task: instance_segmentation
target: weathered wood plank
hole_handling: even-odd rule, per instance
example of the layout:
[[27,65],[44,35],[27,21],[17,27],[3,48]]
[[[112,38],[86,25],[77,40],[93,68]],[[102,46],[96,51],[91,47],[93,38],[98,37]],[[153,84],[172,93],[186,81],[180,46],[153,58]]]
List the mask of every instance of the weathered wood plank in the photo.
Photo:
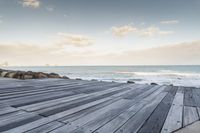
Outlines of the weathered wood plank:
[[199,118],[196,107],[194,107],[184,106],[184,110],[183,121],[183,126],[186,126],[198,120]]
[[49,93],[33,96],[22,97],[18,98],[12,99],[1,101],[4,102],[14,107],[18,107],[32,104],[41,102],[42,101],[46,101],[54,99],[63,97],[70,96],[76,94],[73,92],[61,92],[63,91],[59,92]]
[[194,122],[194,123],[183,128],[174,132],[175,133],[199,133],[200,129],[200,121],[196,121],[198,122]]
[[18,112],[13,112],[13,113],[1,116],[0,117],[0,132],[5,131],[12,128],[25,124],[29,122],[31,122],[39,119],[42,118],[42,117],[35,114],[29,113],[22,111],[16,111]]
[[120,100],[115,102],[103,108],[82,117],[81,118],[74,121],[73,122],[66,125],[60,128],[57,129],[59,130],[55,130],[52,132],[61,132],[59,133],[63,132],[67,133],[72,132],[72,131],[78,129],[76,128],[80,127],[89,122],[104,114],[110,110],[117,110],[121,107],[128,104],[130,101],[128,100],[122,99]]
[[121,133],[121,132],[125,133],[136,132],[140,129],[143,124],[147,119],[153,111],[166,95],[164,92],[163,94],[162,94],[158,96],[154,99],[153,100],[148,102],[148,104],[147,104],[138,112],[132,117],[123,125],[119,128],[117,129],[116,133]]
[[[77,107],[69,110],[63,111],[65,112],[58,113],[54,115],[44,118],[38,120],[30,123],[26,124],[23,125],[10,130],[6,131],[6,133],[20,132],[24,132],[43,125],[59,119],[68,115],[73,114],[80,111],[94,106],[105,102],[106,101],[108,105],[115,102],[119,100],[120,99],[114,98],[116,99],[113,99],[109,97],[107,98],[95,101],[91,103],[90,103],[80,106]],[[108,100],[110,99],[110,100],[108,103],[107,100]],[[104,105],[106,106],[105,103]],[[103,105],[102,107],[104,107]]]
[[90,94],[91,96],[86,97],[78,99],[73,101],[58,105],[59,106],[55,106],[47,108],[38,111],[36,112],[44,116],[48,116],[64,111],[69,109],[72,108],[85,104],[90,102],[104,98],[109,97],[115,94],[119,93],[128,89],[130,88],[125,88],[123,89],[120,87],[116,88],[113,88],[113,90],[109,92],[107,91],[105,91],[101,93],[97,93],[96,95]]
[[175,94],[174,90],[171,90],[173,89],[177,89],[174,87],[170,87],[171,89],[170,93],[168,93],[168,95],[162,100],[154,111],[138,132],[139,133],[147,133],[145,132],[152,133],[160,133],[161,130],[166,118],[173,101]]
[[[81,132],[79,131],[86,132],[90,132],[94,131],[100,127],[113,119],[120,114],[128,109],[132,106],[136,104],[138,101],[135,99],[133,99],[128,102],[131,102],[126,105],[119,107],[117,108],[119,109],[114,110],[110,110],[103,114],[97,117],[91,121],[90,121],[83,126],[79,128],[78,128],[73,132],[78,132],[76,131]],[[158,89],[158,85],[157,87],[150,86],[153,88],[152,90]],[[149,94],[153,92],[149,91],[148,90]],[[142,95],[138,95],[137,98],[138,99],[139,99],[138,97]]]
[[65,124],[56,121],[52,121],[54,122],[51,122],[47,124],[41,126],[33,129],[29,131],[25,132],[28,133],[46,133],[51,131],[64,125]]
[[182,127],[182,122],[183,122],[182,118],[183,112],[182,114],[183,110],[183,104],[184,94],[182,93],[176,93],[176,94],[171,107],[169,111],[168,115],[166,119],[162,129],[161,132],[162,133],[170,133]]
[[12,106],[6,106],[4,107],[0,106],[0,116],[3,115],[14,112],[19,111],[19,109],[11,107]]
[[[157,95],[164,95],[168,94],[166,92],[162,93],[162,91],[166,88],[164,85],[163,87],[157,88],[157,90],[152,93],[149,90],[149,95],[145,95],[147,96],[141,99],[143,100],[139,100],[135,105],[128,109],[124,112],[106,124],[97,130],[96,131],[96,132],[101,133],[108,133],[106,132],[112,133],[118,129],[120,127],[129,119],[137,113],[143,107],[147,104],[154,99],[156,98],[154,97],[160,97]],[[138,99],[140,99],[139,97]]]
[[74,121],[86,115],[95,111],[108,105],[112,103],[117,101],[118,100],[122,99],[122,95],[125,95],[123,94],[128,93],[132,91],[133,90],[129,90],[122,92],[114,95],[110,97],[107,101],[104,102],[91,107],[85,109],[77,112],[70,115],[67,115],[67,116],[60,119],[58,120],[66,123],[68,123]]
[[192,93],[197,107],[200,107],[200,89],[192,89]]
[[184,106],[191,106],[195,107],[196,105],[194,97],[193,98],[192,88],[187,88],[189,87],[185,88],[184,95]]

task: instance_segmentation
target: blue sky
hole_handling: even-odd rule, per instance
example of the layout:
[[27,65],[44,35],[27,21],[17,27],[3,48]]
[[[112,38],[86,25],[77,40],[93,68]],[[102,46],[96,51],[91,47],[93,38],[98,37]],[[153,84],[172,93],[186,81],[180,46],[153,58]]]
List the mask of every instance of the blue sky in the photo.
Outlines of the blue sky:
[[[43,65],[47,64],[68,65],[112,65],[163,64],[200,64],[196,54],[192,55],[185,55],[185,58],[192,58],[192,62],[189,60],[181,61],[183,53],[174,52],[175,59],[166,59],[166,63],[161,60],[165,60],[166,56],[160,54],[160,59],[156,59],[151,52],[153,60],[150,62],[144,59],[149,56],[145,55],[153,48],[155,53],[158,48],[165,49],[174,46],[173,49],[178,46],[177,50],[184,49],[190,44],[191,50],[199,48],[198,46],[200,38],[200,0],[0,0],[0,43],[1,51],[0,63],[6,61],[13,65]],[[18,52],[13,51],[7,52],[5,51],[13,48],[18,49]],[[32,53],[44,53],[34,57]],[[143,59],[142,60],[137,58],[139,52]],[[29,48],[33,49],[29,52],[24,52]],[[126,53],[132,53],[128,57]],[[60,57],[65,57],[61,61]],[[124,58],[128,58],[125,63]],[[136,62],[131,60],[136,59]],[[148,52],[143,52],[147,50]]]

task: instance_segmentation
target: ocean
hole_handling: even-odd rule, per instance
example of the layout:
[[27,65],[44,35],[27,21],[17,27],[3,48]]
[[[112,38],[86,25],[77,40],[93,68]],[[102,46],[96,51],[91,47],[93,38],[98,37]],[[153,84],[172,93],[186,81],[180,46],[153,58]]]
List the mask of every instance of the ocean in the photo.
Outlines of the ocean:
[[162,84],[171,85],[169,84],[184,86],[189,86],[200,87],[200,65],[185,66],[181,65],[183,66],[48,66],[26,67],[7,67],[4,69],[17,70],[33,71],[50,72],[48,73],[53,72],[73,78],[71,79],[79,78],[87,80],[95,79],[105,81],[127,82],[129,80],[133,81],[140,84],[148,83],[148,84],[153,82],[158,84]]

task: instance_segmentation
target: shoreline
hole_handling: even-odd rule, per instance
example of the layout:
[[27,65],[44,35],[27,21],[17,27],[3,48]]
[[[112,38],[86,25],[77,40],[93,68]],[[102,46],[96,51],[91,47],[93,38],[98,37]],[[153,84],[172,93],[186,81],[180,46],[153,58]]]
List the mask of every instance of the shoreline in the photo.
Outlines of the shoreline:
[[[79,76],[79,71],[73,71],[71,73],[66,69],[67,72],[61,72],[55,69],[56,70],[47,71],[44,69],[39,70],[39,71],[36,69],[12,69],[0,68],[0,77],[7,78],[12,78],[21,80],[36,79],[54,78],[63,79],[71,79],[80,80],[97,81],[101,81],[112,82],[123,83],[142,84],[147,84],[152,85],[150,84],[157,85],[171,85],[176,86],[191,87],[195,87],[200,88],[200,81],[199,77],[184,77],[176,76],[178,77],[172,76],[173,77],[159,75],[157,76],[149,76],[151,75],[143,76],[145,75],[140,76],[136,75],[132,75],[132,77],[124,79],[123,78],[124,74],[120,75],[118,80],[118,77],[113,77],[110,75],[111,77],[103,77],[99,78],[96,74],[97,77],[89,75],[92,72],[88,72],[87,75],[81,75],[82,74],[81,72]],[[76,73],[75,74],[77,76],[72,76],[72,73]],[[101,77],[103,74],[104,73],[100,73]],[[122,79],[119,79],[121,78],[122,76]]]
[[[13,70],[9,70],[1,69],[0,67],[0,78],[9,78],[22,80],[37,79],[46,79],[50,78],[65,79],[70,79],[70,78],[66,76],[62,76],[56,73],[51,73],[39,72],[27,71]],[[127,80],[126,83],[131,84],[135,84],[135,82],[131,80]],[[77,78],[79,77],[75,78],[75,80],[85,80],[87,79]],[[94,79],[92,79],[90,80],[88,81],[100,81],[102,80]],[[149,84],[151,85],[158,85],[158,84],[153,82],[151,83]],[[115,81],[109,81],[112,82],[117,82]]]

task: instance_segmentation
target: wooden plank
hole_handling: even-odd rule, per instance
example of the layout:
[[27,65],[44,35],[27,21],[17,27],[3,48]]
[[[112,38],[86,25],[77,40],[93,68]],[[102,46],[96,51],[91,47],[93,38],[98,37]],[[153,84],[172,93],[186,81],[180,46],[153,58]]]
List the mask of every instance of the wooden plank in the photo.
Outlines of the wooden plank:
[[110,110],[117,110],[121,107],[126,105],[131,102],[128,100],[122,99],[120,100],[115,102],[107,106],[96,111],[84,116],[85,117],[81,117],[81,118],[76,120],[76,121],[71,122],[73,123],[69,123],[66,125],[51,132],[63,132],[67,133],[72,132],[72,131],[77,129],[77,128],[82,126],[90,121],[91,121],[104,114]]
[[186,126],[198,120],[199,118],[196,107],[194,107],[184,106],[184,110],[183,121],[183,126]]
[[60,98],[47,101],[37,103],[25,106],[18,107],[21,109],[28,111],[34,111],[38,110],[52,106],[68,102],[74,100],[85,97],[87,97],[87,95],[83,94],[80,94],[71,96],[68,97],[64,97]]
[[200,121],[196,121],[198,122],[194,122],[194,123],[187,126],[181,129],[174,132],[175,133],[199,133],[200,129]]
[[182,122],[183,122],[182,118],[183,112],[182,114],[183,110],[183,104],[184,94],[182,93],[176,93],[176,94],[171,107],[169,111],[168,115],[166,119],[162,129],[161,132],[162,133],[170,133],[182,127]]
[[166,92],[162,93],[162,91],[167,87],[163,86],[159,88],[155,91],[138,102],[136,102],[136,104],[112,120],[94,132],[103,133],[109,133],[107,132],[111,133],[115,131],[120,127],[126,123],[126,121],[132,117],[139,111],[147,104],[151,101],[155,99],[157,97],[161,97],[158,95],[162,95],[162,96],[167,94]]
[[[22,109],[29,111],[34,111],[45,108],[56,105],[63,103],[64,103],[74,100],[82,98],[87,98],[85,97],[93,96],[97,94],[100,95],[98,94],[104,93],[105,95],[105,91],[102,91],[101,93],[99,92],[100,93],[85,94],[80,94],[67,97],[61,98],[56,99],[43,102],[38,103],[25,106],[19,107]],[[112,89],[113,88],[108,88],[110,89],[108,90]],[[123,88],[122,88],[120,89],[125,89]],[[107,91],[108,89],[107,89],[106,91],[109,92]],[[116,89],[115,87],[114,89]]]
[[[120,114],[128,109],[132,106],[136,104],[138,101],[135,99],[133,99],[129,101],[131,102],[126,105],[119,107],[117,107],[119,108],[114,110],[112,109],[101,115],[97,117],[97,116],[95,116],[96,118],[91,121],[90,121],[83,126],[79,128],[77,128],[74,132],[78,131],[81,132],[79,131],[86,132],[90,132],[94,131],[100,127],[113,119]],[[156,86],[156,87],[151,86],[153,89],[152,90],[158,89],[160,87]],[[138,100],[141,95],[139,95],[138,94],[137,98]],[[149,91],[148,90],[149,94],[153,92]]]
[[80,106],[77,107],[69,110],[63,111],[65,112],[58,113],[54,115],[44,118],[38,120],[33,122],[22,125],[13,129],[11,129],[5,132],[7,133],[11,133],[19,131],[21,132],[25,132],[34,128],[36,128],[43,125],[59,119],[66,116],[80,111],[91,107],[105,102],[106,101],[110,99],[111,101],[106,105],[108,105],[115,102],[119,100],[120,99],[114,98],[116,99],[112,99],[109,97],[107,98],[95,101],[91,103],[90,103]]
[[106,101],[102,103],[96,105],[85,109],[74,113],[70,115],[68,115],[58,120],[63,122],[65,123],[68,123],[76,120],[90,113],[95,111],[108,105],[121,99],[122,99],[122,95],[126,94],[124,93],[128,93],[132,90],[126,90],[128,91],[121,92],[112,96]]
[[194,97],[193,98],[192,88],[187,88],[189,87],[185,88],[184,97],[184,106],[191,106],[195,107],[196,105]]
[[56,121],[52,121],[54,122],[51,122],[47,124],[41,126],[33,129],[29,131],[25,132],[28,133],[46,133],[51,131],[64,125],[65,124]]
[[23,111],[16,111],[18,112],[13,112],[13,113],[1,116],[0,117],[0,132],[5,131],[12,128],[22,125],[26,123],[34,121],[39,119],[42,118],[42,117],[32,113],[28,113]]
[[200,89],[192,89],[192,93],[197,107],[200,107]]
[[50,107],[46,112],[46,110],[42,112],[39,109],[40,115],[45,116],[49,116],[57,113],[62,112],[66,110],[80,106],[91,102],[105,98],[106,98],[120,92],[122,92],[122,90],[117,90],[119,91],[112,92],[104,95],[100,95],[100,96],[82,99],[78,99],[74,101],[70,102],[60,106],[52,109],[52,107]]
[[138,95],[144,92],[153,87],[154,86],[147,85],[149,86],[146,86],[142,88],[137,88],[136,90],[129,94],[123,97],[126,99],[133,99]]
[[128,122],[127,120],[126,123],[119,128],[117,129],[116,133],[120,133],[122,132],[124,133],[137,132],[143,124],[153,111],[166,95],[166,93],[162,93],[162,94],[156,97],[152,100],[148,102],[149,103],[145,105],[142,109],[129,119],[128,118]]
[[44,116],[48,116],[64,111],[69,109],[72,108],[85,104],[90,102],[104,98],[109,97],[115,94],[119,93],[128,89],[130,88],[125,88],[123,89],[119,87],[120,88],[116,88],[109,92],[107,91],[108,92],[97,93],[97,95],[92,95],[91,93],[91,97],[88,97],[79,99],[66,103],[60,105],[47,108],[46,108],[42,110],[37,111],[38,114],[39,112],[39,114]]
[[[87,131],[89,128],[91,132],[93,127],[93,131],[94,130],[100,126],[104,123],[105,123],[111,119],[112,119],[112,116],[116,116],[114,115],[120,113],[120,110],[124,110],[124,109],[129,108],[127,107],[131,105],[131,107],[134,103],[131,101],[129,102],[131,103],[123,106],[127,106],[126,108],[125,107],[121,107],[121,108],[119,107],[123,105],[116,107],[113,108],[118,108],[118,111],[117,109],[115,110],[111,109],[103,113],[103,111],[102,111],[103,109],[100,109],[94,112],[91,112],[91,113],[80,118],[75,120],[76,121],[70,122],[73,123],[77,123],[81,124],[79,122],[82,122],[82,124],[85,123],[87,123],[87,121],[85,121],[86,118],[88,120],[88,116],[90,119],[93,118],[93,120],[89,121],[88,122],[89,122],[87,126],[90,126],[90,128],[86,127]],[[75,125],[74,127],[70,127],[70,131],[75,128],[76,128]],[[109,105],[106,107],[104,108],[107,108],[109,106],[111,106]],[[107,116],[108,114],[109,116],[109,117]],[[153,88],[156,89],[158,88]],[[80,124],[79,126],[81,126]],[[113,112],[114,111],[116,112]],[[101,114],[102,113],[104,114]],[[98,124],[95,124],[96,123]]]
[[[177,88],[173,87],[169,87],[171,88],[171,93],[167,93],[169,94],[162,100],[154,111],[148,119],[146,122],[145,120],[145,122],[141,128],[138,132],[139,133],[146,133],[144,132],[153,133],[160,133],[161,130],[166,118],[173,101],[175,95],[175,91],[173,91]],[[182,94],[183,96],[183,93]]]
[[74,95],[74,93],[72,92],[56,92],[52,93],[48,93],[34,96],[21,97],[19,98],[12,99],[1,101],[8,104],[14,107],[18,107],[32,104],[41,102],[42,101],[46,101],[54,99],[63,97],[68,96]]
[[[60,113],[44,118],[41,119],[33,122],[31,123],[26,124],[22,126],[15,128],[5,132],[6,133],[12,133],[17,131],[24,132],[28,130],[30,130],[37,127],[48,123],[61,118],[68,115],[79,111],[89,107],[93,106],[102,102],[106,101],[108,98],[107,99],[95,101],[92,103],[88,103],[90,104],[80,106],[76,108],[71,109],[64,112]],[[121,104],[125,101],[122,100],[120,101],[116,101],[112,104],[107,105],[110,107],[113,105],[120,104]]]
[[0,106],[0,116],[3,115],[14,112],[19,111],[19,109],[9,106],[5,106],[5,107]]

